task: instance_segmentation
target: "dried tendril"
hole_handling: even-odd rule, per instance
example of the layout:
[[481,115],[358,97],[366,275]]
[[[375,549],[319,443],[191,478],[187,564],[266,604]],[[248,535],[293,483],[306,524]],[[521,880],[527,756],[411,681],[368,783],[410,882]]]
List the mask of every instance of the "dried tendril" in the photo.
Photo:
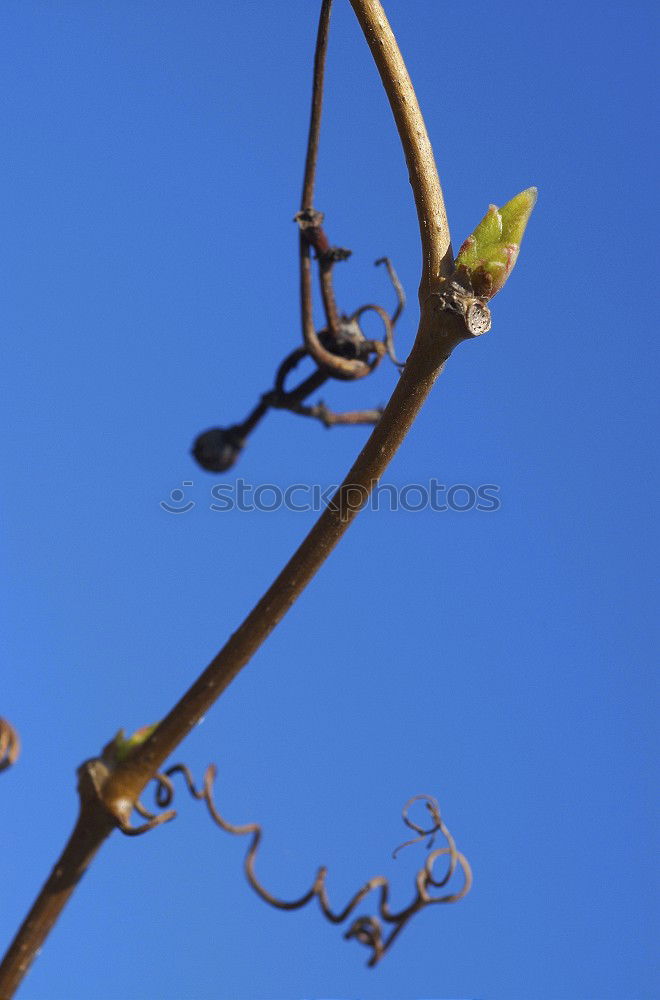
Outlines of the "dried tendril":
[[[348,259],[352,251],[331,244],[323,228],[323,213],[316,210],[313,205],[322,109],[325,67],[332,0],[322,0],[314,62],[311,113],[300,211],[293,217],[299,228],[299,251],[301,318],[303,345],[285,358],[277,372],[274,388],[262,395],[256,406],[243,422],[224,427],[213,427],[198,435],[193,445],[192,454],[199,465],[210,472],[225,472],[233,466],[239,457],[248,437],[270,409],[278,409],[320,420],[326,428],[341,425],[376,424],[382,414],[382,407],[335,413],[322,402],[306,406],[303,401],[329,379],[352,381],[370,375],[387,354],[398,369],[403,367],[394,353],[394,329],[405,304],[405,294],[389,258],[381,258],[376,264],[385,264],[397,297],[397,307],[391,316],[380,306],[368,303],[349,314],[340,313],[334,293],[333,276],[335,264]],[[284,391],[284,377],[305,357],[311,358],[317,369],[293,390]],[[317,265],[325,324],[318,332],[314,322],[312,299],[312,251]],[[367,339],[360,325],[360,318],[368,311],[376,312],[384,325],[383,341]]]
[[[393,856],[406,847],[430,837],[429,849],[438,834],[444,838],[446,845],[429,852],[422,868],[415,875],[415,895],[409,905],[398,911],[393,911],[389,906],[390,884],[385,876],[374,876],[361,887],[340,911],[332,910],[326,889],[327,867],[320,867],[309,890],[299,898],[292,900],[280,899],[263,886],[255,872],[256,857],[262,837],[262,827],[256,823],[237,825],[231,823],[221,815],[214,801],[213,790],[217,769],[213,764],[206,769],[201,787],[197,788],[190,770],[186,765],[177,764],[155,777],[156,787],[155,792],[156,804],[163,812],[154,815],[139,802],[135,809],[148,822],[138,827],[122,826],[123,833],[134,835],[143,833],[173,818],[176,814],[170,807],[176,794],[172,777],[182,775],[189,793],[197,800],[205,802],[210,815],[218,827],[233,835],[251,837],[244,864],[247,881],[261,899],[277,909],[294,910],[301,908],[316,898],[324,916],[334,924],[343,923],[370,893],[378,892],[377,914],[356,916],[344,934],[345,939],[355,939],[371,950],[368,966],[373,967],[377,964],[412,917],[428,905],[458,902],[469,892],[472,882],[472,872],[466,857],[457,850],[454,839],[442,820],[438,803],[431,795],[416,795],[405,804],[402,813],[403,822],[419,836],[397,847]],[[409,818],[408,811],[414,802],[424,802],[431,818],[431,825],[427,828],[419,826]],[[452,877],[460,871],[463,878],[463,885],[456,891],[435,895],[434,890],[446,888]],[[434,874],[435,864],[442,856],[447,859],[446,869],[441,877]]]

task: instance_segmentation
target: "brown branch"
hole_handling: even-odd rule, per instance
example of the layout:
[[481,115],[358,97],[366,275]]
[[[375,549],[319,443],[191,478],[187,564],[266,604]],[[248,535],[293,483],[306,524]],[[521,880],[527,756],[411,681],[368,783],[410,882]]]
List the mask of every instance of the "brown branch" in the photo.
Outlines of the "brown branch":
[[320,287],[327,328],[332,339],[336,339],[340,336],[341,321],[333,289],[332,274],[335,261],[349,257],[350,251],[333,248],[322,227],[323,214],[315,210],[313,204],[322,112],[324,80],[329,33],[329,24],[332,0],[323,0],[319,21],[314,60],[311,110],[301,205],[301,209],[295,218],[299,226],[300,291],[303,340],[310,355],[320,367],[335,378],[350,380],[367,376],[380,361],[378,354],[372,363],[360,359],[345,359],[323,346],[316,332],[313,317],[311,267],[311,248],[315,250],[319,264]]
[[[362,507],[354,504],[356,491],[367,497],[398,449],[453,349],[462,341],[473,338],[459,314],[443,309],[438,296],[422,296],[420,322],[412,353],[391,398],[378,424],[331,502],[272,585],[191,688],[184,695],[140,748],[116,769],[105,788],[104,802],[120,816],[124,816],[150,779],[260,647],[316,573]],[[379,0],[350,0],[370,44],[391,103],[407,159],[420,222],[420,233],[424,254],[423,284],[429,288],[440,287],[441,271],[451,268],[451,251],[441,192],[434,159],[412,85]]]
[[332,0],[323,0],[321,9],[315,50],[313,76],[312,100],[301,204],[302,211],[313,210],[314,191],[320,132],[323,98],[324,75],[329,33],[329,23],[332,4]]
[[337,412],[330,410],[322,400],[312,405],[299,404],[289,407],[296,414],[318,420],[327,428],[338,426],[375,425],[382,415],[383,409],[379,408]]
[[417,211],[422,250],[423,265],[419,293],[421,305],[431,293],[441,290],[442,280],[450,275],[453,263],[448,222],[433,151],[411,81],[395,38],[379,0],[350,0],[371,50],[392,110],[406,160]]
[[68,841],[0,965],[0,1000],[9,1000],[14,994],[73,891],[104,841],[116,826],[116,819],[101,807],[99,796],[103,783],[107,778],[107,769],[99,759],[85,762],[78,770],[78,790],[80,802],[79,816]]
[[[316,363],[334,377],[340,379],[351,380],[364,377],[371,372],[380,359],[377,356],[375,361],[370,363],[357,359],[346,359],[328,350],[322,345],[315,328],[312,301],[312,268],[310,248],[310,239],[302,226],[299,236],[299,254],[301,317],[304,343],[309,353]],[[329,285],[326,272],[326,278],[322,285],[326,319],[330,332],[336,337],[339,332],[339,321],[328,298]]]
[[[437,293],[452,264],[448,226],[434,159],[414,90],[379,0],[350,0],[370,46],[391,105],[406,158],[417,209],[423,255],[423,268],[420,289],[420,322],[412,353],[381,419],[332,501],[267,592],[193,685],[141,746],[114,767],[76,828],[56,870],[45,885],[0,968],[0,998],[10,997],[44,940],[54,920],[109,829],[108,812],[114,816],[116,824],[126,826],[132,810],[146,784],[256,652],[296,600],[335,547],[362,506],[353,502],[356,488],[366,498],[400,446],[444,365],[456,345],[471,336],[461,315],[444,309]],[[308,255],[303,255],[302,279],[306,281]],[[47,919],[33,917],[46,913]]]

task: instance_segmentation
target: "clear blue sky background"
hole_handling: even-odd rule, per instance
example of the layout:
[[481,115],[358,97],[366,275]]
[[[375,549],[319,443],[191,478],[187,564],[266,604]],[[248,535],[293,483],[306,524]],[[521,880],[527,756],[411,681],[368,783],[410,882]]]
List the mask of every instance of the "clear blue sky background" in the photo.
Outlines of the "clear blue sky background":
[[[365,969],[366,953],[311,908],[293,915],[272,911],[247,888],[241,871],[244,844],[213,829],[202,809],[181,795],[179,820],[142,839],[111,838],[71,902],[19,995],[26,1000],[181,1000],[307,998],[648,998],[660,995],[650,956],[654,925],[651,811],[655,624],[652,506],[655,494],[657,321],[649,282],[657,227],[650,214],[652,4],[438,3],[433,0],[390,0],[386,5],[419,95],[438,160],[456,248],[493,202],[535,183],[540,197],[514,277],[494,304],[494,331],[457,351],[387,476],[390,483],[498,484],[499,512],[365,512],[287,618],[179,753],[199,774],[212,759],[220,766],[218,801],[234,822],[261,821],[267,831],[257,867],[268,887],[289,898],[303,892],[321,862],[330,865],[329,892],[338,906],[371,874],[392,874],[396,904],[406,904],[423,849],[411,848],[392,863],[389,852],[405,835],[397,814],[408,796],[425,790],[439,797],[447,824],[473,865],[476,885],[464,903],[422,912],[376,971]],[[122,726],[131,730],[161,717],[237,625],[313,522],[312,513],[214,513],[210,489],[219,482],[330,484],[340,479],[367,435],[366,429],[328,430],[287,414],[271,414],[227,477],[202,473],[187,453],[197,431],[243,418],[299,336],[295,227],[308,115],[316,3],[111,2],[4,0],[0,9],[1,250],[0,289],[4,346],[2,469],[3,652],[0,711],[21,730],[21,763],[0,777],[1,855],[0,942],[8,941],[60,850],[76,814],[74,771]],[[376,257],[391,254],[410,296],[397,338],[405,356],[414,338],[420,260],[415,214],[402,155],[376,71],[348,3],[337,0],[333,26],[317,200],[332,239],[355,252],[336,274],[343,308],[393,299]],[[370,406],[387,399],[398,377],[385,363],[370,381],[329,387],[323,397],[336,407]],[[186,481],[187,514],[170,515],[158,505]]]

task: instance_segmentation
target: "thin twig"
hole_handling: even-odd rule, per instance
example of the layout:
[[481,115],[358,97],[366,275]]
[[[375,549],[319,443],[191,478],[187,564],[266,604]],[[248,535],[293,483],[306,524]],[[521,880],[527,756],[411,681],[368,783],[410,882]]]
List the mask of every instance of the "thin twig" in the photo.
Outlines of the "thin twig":
[[384,264],[391,282],[394,288],[397,298],[397,306],[390,318],[391,327],[394,328],[404,309],[406,304],[406,297],[405,292],[392,263],[388,257],[384,257],[375,261],[375,267]]
[[[300,282],[301,319],[304,343],[310,355],[319,366],[336,378],[351,380],[369,375],[380,359],[377,355],[373,362],[369,363],[360,359],[346,359],[326,349],[320,341],[316,331],[313,317],[311,248],[307,233],[302,227],[299,236],[299,260]],[[338,332],[336,317],[328,316],[327,309],[327,293],[328,287],[326,282],[324,302],[328,327],[336,336]],[[330,325],[331,317],[335,325],[334,331]]]
[[323,0],[321,8],[314,59],[312,100],[301,204],[302,211],[313,210],[315,180],[318,155],[323,98],[324,75],[329,33],[329,23],[332,4],[332,0]]
[[372,425],[377,423],[382,415],[383,410],[378,408],[338,412],[331,411],[322,400],[318,403],[310,406],[299,404],[293,409],[297,414],[319,420],[326,427],[341,426]]
[[399,368],[403,368],[403,363],[399,362],[394,349],[393,332],[393,321],[381,306],[374,304],[366,304],[354,312],[350,318],[352,320],[359,320],[364,313],[370,311],[375,312],[379,317],[383,323],[385,330],[385,336],[384,340],[385,348],[392,362]]
[[322,215],[314,210],[314,193],[320,136],[322,114],[325,68],[329,36],[329,28],[332,0],[323,0],[321,8],[314,59],[311,109],[300,216],[301,224],[308,216],[312,224],[307,227],[301,226],[301,236],[304,232],[308,244],[314,246],[320,263],[321,289],[328,328],[334,333],[338,332],[340,322],[332,284],[332,273],[331,246],[321,226]]
[[303,339],[310,355],[322,369],[339,379],[353,379],[366,377],[381,360],[377,354],[372,364],[360,359],[347,359],[337,355],[323,346],[316,332],[313,317],[311,267],[311,247],[315,250],[319,264],[321,293],[327,328],[333,339],[339,338],[341,323],[333,288],[332,273],[336,260],[345,259],[351,252],[332,247],[322,227],[323,214],[315,210],[313,205],[316,170],[320,137],[325,69],[329,34],[329,25],[332,0],[323,0],[319,22],[314,60],[312,99],[301,207],[296,217],[299,227],[300,292]]

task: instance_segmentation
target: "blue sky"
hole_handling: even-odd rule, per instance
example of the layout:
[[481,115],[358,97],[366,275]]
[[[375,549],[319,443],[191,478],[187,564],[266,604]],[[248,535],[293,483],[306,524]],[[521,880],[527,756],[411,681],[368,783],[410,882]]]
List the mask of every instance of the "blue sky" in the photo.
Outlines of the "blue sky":
[[[142,839],[111,838],[68,907],[19,994],[24,1000],[359,998],[650,998],[660,991],[651,963],[654,875],[652,863],[656,611],[653,503],[657,490],[657,350],[647,278],[650,265],[652,5],[436,3],[431,0],[389,0],[386,6],[415,84],[435,149],[456,248],[493,202],[535,183],[539,199],[514,276],[493,305],[493,332],[458,349],[385,478],[391,484],[496,484],[499,511],[365,511],[297,605],[177,755],[199,774],[210,760],[219,764],[218,803],[233,822],[260,821],[266,829],[258,869],[271,890],[292,898],[306,890],[319,863],[330,866],[328,890],[338,906],[372,874],[392,875],[396,904],[407,903],[422,847],[389,857],[405,834],[397,814],[409,795],[430,792],[474,870],[475,885],[466,901],[419,914],[375,972],[365,969],[366,953],[311,908],[291,915],[273,911],[252,894],[241,873],[244,845],[212,828],[201,808],[180,795],[178,820]],[[0,10],[2,231],[0,285],[5,343],[2,460],[3,659],[0,712],[16,724],[25,746],[18,766],[0,777],[3,859],[0,941],[8,942],[68,835],[76,810],[73,772],[122,726],[130,730],[162,716],[232,632],[314,521],[313,513],[213,511],[211,489],[220,482],[331,484],[340,480],[366,437],[366,429],[325,429],[285,413],[269,414],[231,474],[203,474],[188,454],[198,431],[241,419],[270,383],[279,360],[299,343],[295,229],[307,124],[316,3],[115,3],[4,1]],[[397,339],[404,357],[414,337],[420,261],[415,214],[398,140],[371,58],[348,3],[336,0],[317,193],[331,239],[354,252],[336,272],[342,308],[393,298],[376,258],[389,253],[410,296]],[[323,398],[340,409],[386,401],[398,376],[385,364],[366,382],[328,387]],[[173,515],[159,505],[181,487],[195,508]]]

